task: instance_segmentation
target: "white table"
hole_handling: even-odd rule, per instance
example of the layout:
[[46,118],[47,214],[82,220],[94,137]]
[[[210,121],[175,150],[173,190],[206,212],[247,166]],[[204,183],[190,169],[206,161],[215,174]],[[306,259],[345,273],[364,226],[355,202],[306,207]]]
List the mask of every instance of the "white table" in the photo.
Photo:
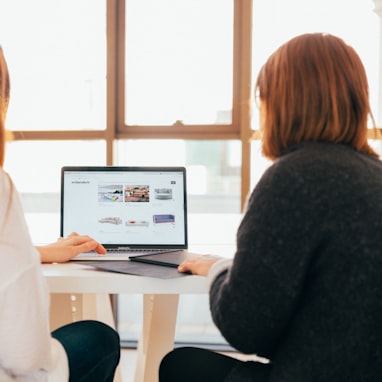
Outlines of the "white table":
[[[135,382],[154,382],[158,380],[158,370],[160,362],[164,355],[173,349],[179,294],[193,294],[208,293],[206,278],[198,276],[190,276],[165,280],[161,279],[98,271],[91,267],[71,262],[63,264],[43,264],[43,271],[51,293],[51,330],[64,324],[82,319],[97,319],[115,327],[109,294],[143,294],[143,327],[138,347],[137,362],[135,373]],[[116,381],[121,378],[117,372]]]
[[[51,329],[79,319],[98,319],[114,327],[114,321],[109,294],[143,294],[143,320],[142,331],[138,346],[138,360],[135,375],[135,382],[156,382],[159,364],[163,356],[173,348],[179,296],[181,294],[207,294],[206,278],[194,276],[166,280],[97,271],[93,268],[71,262],[64,264],[43,264],[43,271],[48,283],[51,294]],[[239,214],[198,214],[189,216],[189,234],[190,250],[202,253],[211,253],[229,257],[233,256],[236,230],[241,218]],[[27,220],[35,243],[48,243],[56,240],[59,230],[58,214],[27,214]],[[116,382],[120,380],[117,374]]]

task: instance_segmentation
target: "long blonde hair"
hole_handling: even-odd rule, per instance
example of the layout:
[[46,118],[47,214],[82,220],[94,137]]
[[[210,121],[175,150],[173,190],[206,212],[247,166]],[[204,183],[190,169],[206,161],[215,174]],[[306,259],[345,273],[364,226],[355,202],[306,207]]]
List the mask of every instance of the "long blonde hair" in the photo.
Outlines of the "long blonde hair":
[[5,128],[5,121],[8,108],[10,92],[10,82],[9,73],[6,61],[1,46],[0,47],[0,167],[3,167],[4,163],[5,155],[5,145],[8,135]]
[[276,159],[286,148],[304,141],[316,141],[351,144],[356,150],[378,156],[367,142],[367,120],[369,116],[373,119],[370,106],[368,84],[365,69],[356,51],[341,39],[332,35],[317,33],[300,35],[288,41],[274,52],[261,69],[256,82],[256,90],[265,106],[265,117],[263,125],[263,154],[270,159]]

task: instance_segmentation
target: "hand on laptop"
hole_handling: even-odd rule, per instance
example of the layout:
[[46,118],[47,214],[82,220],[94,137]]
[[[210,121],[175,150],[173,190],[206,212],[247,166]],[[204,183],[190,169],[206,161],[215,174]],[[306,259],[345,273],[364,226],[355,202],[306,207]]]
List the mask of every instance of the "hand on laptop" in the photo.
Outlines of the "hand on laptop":
[[60,238],[54,243],[48,245],[42,246],[36,246],[36,248],[40,254],[42,263],[51,263],[55,262],[60,263],[65,262],[70,260],[74,257],[83,252],[95,251],[99,254],[106,254],[106,249],[102,245],[95,240],[88,236],[84,235],[80,235],[74,232],[64,238]]
[[221,257],[213,255],[202,255],[195,257],[191,258],[185,261],[178,266],[178,272],[190,272],[195,275],[206,276],[214,263],[221,259]]

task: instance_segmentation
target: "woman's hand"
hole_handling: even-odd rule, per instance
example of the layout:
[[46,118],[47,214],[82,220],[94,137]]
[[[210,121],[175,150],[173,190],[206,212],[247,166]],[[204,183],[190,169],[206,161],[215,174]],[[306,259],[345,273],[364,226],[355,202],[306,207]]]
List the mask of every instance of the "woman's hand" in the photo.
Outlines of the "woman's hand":
[[40,254],[42,263],[51,263],[55,262],[59,263],[68,261],[79,254],[83,252],[88,252],[94,250],[99,254],[106,254],[106,249],[102,245],[95,240],[88,236],[84,235],[80,235],[74,232],[64,238],[60,238],[54,243],[48,245],[42,246],[36,246],[36,248]]
[[189,259],[185,261],[178,266],[178,272],[190,272],[195,275],[206,276],[214,263],[221,259],[221,257],[213,255],[201,255],[194,258]]

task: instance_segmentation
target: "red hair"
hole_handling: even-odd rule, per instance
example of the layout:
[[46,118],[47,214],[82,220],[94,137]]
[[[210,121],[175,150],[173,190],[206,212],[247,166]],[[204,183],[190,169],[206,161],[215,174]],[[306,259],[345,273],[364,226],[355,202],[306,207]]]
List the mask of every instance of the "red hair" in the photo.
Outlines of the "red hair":
[[290,40],[275,51],[261,69],[256,82],[256,90],[265,106],[265,116],[263,129],[263,154],[270,159],[276,159],[284,149],[304,141],[318,141],[350,144],[357,150],[377,155],[367,142],[367,119],[371,114],[367,76],[363,65],[355,50],[338,37],[326,34],[315,33],[301,35]]

